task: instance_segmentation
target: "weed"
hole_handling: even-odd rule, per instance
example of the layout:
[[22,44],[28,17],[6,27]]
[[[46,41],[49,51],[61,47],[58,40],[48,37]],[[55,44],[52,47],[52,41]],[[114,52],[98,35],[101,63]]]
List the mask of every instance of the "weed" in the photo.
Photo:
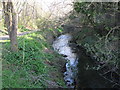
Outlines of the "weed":
[[[11,42],[7,42],[3,44],[3,54],[2,52],[3,66],[2,64],[3,68],[3,88],[39,88],[44,88],[49,87],[47,81],[50,80],[51,80],[51,82],[55,79],[56,79],[55,83],[57,84],[59,83],[58,87],[59,86],[65,86],[64,81],[62,78],[61,72],[58,73],[60,67],[57,66],[59,65],[54,66],[54,63],[52,66],[51,64],[49,65],[45,63],[46,61],[49,62],[54,62],[56,59],[57,61],[56,56],[58,54],[48,53],[43,52],[45,48],[46,48],[50,49],[51,47],[45,40],[44,36],[43,36],[42,32],[35,32],[37,33],[32,33],[18,38],[18,47],[19,51],[15,53],[14,52],[10,52],[10,47],[9,49],[10,43]],[[58,77],[53,77],[52,80],[50,76],[51,71],[55,73]],[[55,71],[53,68],[53,67],[56,69]]]

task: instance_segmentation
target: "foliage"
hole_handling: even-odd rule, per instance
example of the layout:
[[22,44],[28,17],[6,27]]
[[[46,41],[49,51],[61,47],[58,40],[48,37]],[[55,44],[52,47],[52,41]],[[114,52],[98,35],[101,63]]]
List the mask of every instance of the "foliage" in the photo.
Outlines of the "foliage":
[[[116,18],[118,13],[119,13],[118,7],[118,3],[112,2],[106,2],[108,3],[100,2],[74,2],[74,9],[77,13],[82,14],[80,13],[84,14],[83,18],[83,23],[86,23],[84,24],[89,25],[89,23],[92,28],[93,26],[93,29],[89,28],[87,30],[83,27],[80,32],[75,35],[77,38],[79,43],[80,43],[85,46],[88,52],[92,53],[92,56],[95,56],[98,62],[99,61],[113,64],[113,66],[116,65],[118,65],[119,62],[118,61],[119,58],[117,56],[119,52],[113,51],[116,50],[118,51],[117,47],[119,46],[111,43],[117,43],[119,42],[117,33],[119,32],[119,26],[117,26],[117,23],[119,23]],[[111,48],[116,47],[114,50]],[[98,39],[95,39],[96,38]],[[114,40],[115,39],[117,40]]]
[[[10,43],[4,43],[3,46],[3,53],[2,57],[3,61],[3,88],[11,88],[9,87],[16,88],[45,88],[49,87],[49,85],[48,81],[56,83],[56,86],[60,86],[65,87],[64,81],[62,76],[61,73],[60,71],[59,73],[60,66],[56,65],[57,64],[53,63],[59,60],[58,58],[55,58],[59,56],[55,53],[50,51],[49,52],[45,52],[45,49],[47,49],[49,50],[51,46],[47,43],[43,35],[44,35],[43,32],[38,32],[30,34],[18,38],[19,51],[16,53],[8,51],[10,50],[9,47]],[[54,72],[57,77],[54,77],[54,75],[51,75],[55,78],[51,78],[50,75],[50,74]],[[51,87],[56,87],[53,85],[51,85]],[[54,70],[55,69],[57,70]]]
[[25,27],[26,26],[20,25],[18,27],[18,31],[22,32],[29,31],[31,31]]
[[[108,3],[102,2],[74,2],[74,12],[76,12],[77,13],[75,18],[80,18],[79,23],[80,21],[80,25],[78,26],[82,26],[77,33],[73,35],[75,39],[78,44],[84,46],[84,47],[89,55],[92,57],[95,63],[95,66],[90,66],[89,64],[87,69],[97,70],[100,75],[105,79],[113,83],[113,87],[117,85],[120,86],[119,79],[118,79],[120,76],[120,59],[119,54],[120,56],[119,43],[119,33],[120,29],[119,22],[119,16],[120,10],[117,2],[106,2]],[[86,28],[87,26],[87,30]]]
[[[100,39],[93,44],[88,44],[87,42],[84,46],[87,50],[87,52],[90,52],[93,57],[98,61],[96,62],[99,62],[99,64],[98,64],[99,68],[96,69],[98,70],[102,68],[104,67],[102,66],[103,65],[108,65],[109,67],[109,65],[115,68],[119,68],[119,62],[120,64],[119,60],[120,58],[118,56],[120,52],[118,49],[118,44],[117,46],[118,42],[118,38],[114,37],[110,37],[108,38],[112,40],[107,41],[109,40],[106,41],[105,37],[101,37],[103,38],[98,38]],[[101,66],[99,66],[101,64],[102,64]]]
[[45,23],[45,19],[43,18],[38,19],[36,20],[36,24],[39,29],[44,28]]
[[120,12],[118,8],[119,8],[118,5],[118,3],[116,2],[106,2],[108,3],[102,2],[74,2],[74,10],[76,13],[81,15],[82,13],[83,15],[81,19],[80,18],[80,23],[81,21],[83,25],[89,25],[94,27],[96,32],[102,36],[104,36],[108,33],[110,29],[115,27],[117,24],[118,23],[119,23],[118,19],[119,13]]

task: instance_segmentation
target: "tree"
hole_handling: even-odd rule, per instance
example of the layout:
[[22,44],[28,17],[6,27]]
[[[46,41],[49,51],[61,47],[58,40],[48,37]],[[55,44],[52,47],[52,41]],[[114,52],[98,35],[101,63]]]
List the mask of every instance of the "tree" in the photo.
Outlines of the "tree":
[[3,11],[5,12],[3,12],[5,16],[4,17],[5,21],[4,24],[6,25],[3,25],[7,28],[10,40],[11,48],[12,51],[17,51],[18,50],[17,39],[17,15],[14,8],[13,3],[11,0],[6,1],[8,2],[3,2]]

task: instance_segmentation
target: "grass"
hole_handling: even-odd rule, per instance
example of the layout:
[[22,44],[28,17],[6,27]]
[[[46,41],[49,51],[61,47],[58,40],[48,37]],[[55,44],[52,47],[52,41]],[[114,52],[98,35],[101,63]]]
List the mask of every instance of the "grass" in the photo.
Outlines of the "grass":
[[52,50],[50,45],[49,45],[44,37],[44,33],[40,32],[35,32],[37,33],[32,33],[18,38],[18,45],[19,51],[14,53],[15,52],[10,52],[10,42],[5,42],[3,43],[2,52],[3,50],[2,57],[2,65],[3,69],[2,73],[3,83],[3,88],[40,88],[59,87],[66,87],[63,79],[63,75],[61,71],[62,71],[64,64],[64,60],[60,59],[60,56],[54,52]]
[[26,27],[22,25],[18,25],[18,32],[25,32],[30,31],[30,30],[26,28]]

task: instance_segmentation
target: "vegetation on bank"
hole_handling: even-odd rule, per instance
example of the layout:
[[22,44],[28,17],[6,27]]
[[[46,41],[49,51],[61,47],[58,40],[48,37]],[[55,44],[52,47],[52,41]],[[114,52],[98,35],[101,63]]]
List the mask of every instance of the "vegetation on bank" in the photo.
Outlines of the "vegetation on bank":
[[[78,32],[75,37],[75,38],[80,45],[84,46],[87,50],[89,52],[93,55],[90,56],[95,57],[95,58],[99,63],[103,63],[105,65],[112,66],[117,69],[119,68],[120,61],[118,56],[120,52],[119,49],[119,32],[120,28],[119,23],[119,17],[118,17],[120,13],[119,7],[117,2],[106,2],[108,3],[102,2],[104,3],[100,2],[99,3],[95,2],[89,3],[91,2],[75,2],[74,5],[74,9],[76,13],[77,13],[75,17],[79,18],[80,22],[80,25],[83,26],[80,31],[78,29]],[[99,69],[103,67],[98,67]],[[81,17],[79,16],[82,15]]]
[[120,55],[119,45],[120,39],[119,41],[120,25],[119,19],[120,11],[119,2],[106,2],[108,3],[102,2],[98,2],[100,3],[94,2],[75,2],[74,5],[74,10],[72,14],[70,16],[70,22],[68,22],[74,26],[74,31],[72,32],[70,32],[73,36],[78,45],[80,45],[84,47],[89,55],[94,59],[95,65],[96,66],[87,65],[87,62],[86,64],[88,68],[87,69],[99,71],[97,72],[106,80],[114,84],[110,87],[120,87],[119,79],[120,75],[120,59],[119,55]]
[[[68,15],[60,20],[52,19],[48,17],[42,18],[38,13],[34,13],[34,16],[32,10],[28,7],[32,5],[27,5],[25,6],[29,8],[30,14],[28,14],[28,11],[24,9],[19,17],[18,28],[18,32],[29,32],[29,31],[37,28],[41,29],[41,31],[22,36],[17,39],[18,43],[18,51],[16,52],[11,52],[10,47],[10,41],[4,42],[6,41],[1,41],[2,45],[3,45],[2,50],[3,74],[2,79],[3,77],[3,88],[39,88],[62,87],[66,87],[63,78],[63,69],[64,63],[65,61],[60,58],[60,56],[55,53],[51,48],[52,48],[50,44],[58,35],[66,33],[70,33],[73,37],[73,40],[79,45],[83,46],[95,61],[95,66],[91,66],[86,63],[85,63],[89,69],[95,70],[108,81],[113,82],[113,87],[117,85],[119,85],[120,87],[120,79],[119,81],[120,73],[120,59],[119,54],[120,56],[119,43],[119,37],[120,25],[119,21],[120,11],[118,4],[119,3],[111,2],[107,3],[101,2],[74,2],[73,5],[74,9],[71,11],[70,15]],[[8,34],[7,30],[4,27],[3,22],[5,22],[1,20],[0,25],[0,30],[1,28],[2,32],[0,35],[4,35]],[[68,25],[63,28],[63,31],[60,26],[61,24]],[[86,78],[85,75],[84,78]],[[25,12],[26,14],[23,13]]]
[[44,36],[44,33],[40,31],[38,32],[37,32],[22,36],[18,38],[18,47],[19,51],[17,52],[10,52],[10,46],[9,48],[10,42],[5,42],[1,45],[3,45],[2,50],[2,60],[3,64],[2,65],[3,69],[2,73],[3,83],[3,88],[39,88],[62,87],[66,87],[63,78],[63,69],[64,63],[65,61],[60,58],[61,57],[54,52],[53,51],[51,45],[48,44]]

